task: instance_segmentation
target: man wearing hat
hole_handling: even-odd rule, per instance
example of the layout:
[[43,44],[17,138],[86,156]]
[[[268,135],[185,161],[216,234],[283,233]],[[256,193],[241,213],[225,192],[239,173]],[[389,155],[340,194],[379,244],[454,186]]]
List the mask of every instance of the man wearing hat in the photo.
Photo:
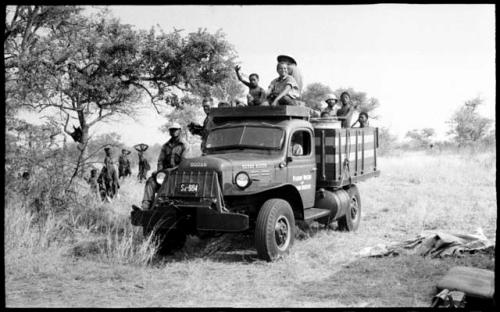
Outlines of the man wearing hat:
[[130,176],[131,174],[130,163],[130,159],[129,161],[128,156],[131,152],[125,149],[122,149],[122,154],[119,156],[118,163],[119,178],[124,177]]
[[283,62],[287,64],[288,70],[288,74],[292,76],[295,80],[297,83],[299,92],[299,96],[302,93],[303,87],[302,75],[300,71],[297,67],[297,62],[291,56],[283,55],[279,55],[277,58],[278,63],[279,63]]
[[208,98],[203,99],[202,106],[203,104],[203,109],[206,115],[205,119],[202,126],[191,122],[188,126],[189,131],[194,135],[198,135],[201,136],[201,148],[203,152],[205,145],[210,129],[213,127],[213,122],[210,114],[210,110],[213,105],[213,99],[210,97],[206,97]]
[[334,107],[337,105],[338,101],[338,99],[336,95],[334,94],[328,94],[325,100],[327,106],[323,111],[322,109],[321,116],[324,117],[335,117],[336,115],[336,110],[338,110]]
[[[144,210],[148,210],[152,208],[151,206],[154,200],[155,195],[160,186],[156,181],[156,172],[163,171],[170,171],[175,170],[183,159],[186,148],[186,144],[180,139],[181,127],[179,123],[175,122],[169,126],[170,140],[163,145],[158,159],[157,167],[157,171],[150,176],[146,183],[141,208]],[[162,182],[166,184],[166,181]]]

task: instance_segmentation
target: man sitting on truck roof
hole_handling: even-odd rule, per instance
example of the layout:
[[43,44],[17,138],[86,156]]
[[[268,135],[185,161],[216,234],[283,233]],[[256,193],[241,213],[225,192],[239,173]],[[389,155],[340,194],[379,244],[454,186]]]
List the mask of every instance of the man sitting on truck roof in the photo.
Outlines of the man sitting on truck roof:
[[259,76],[255,73],[249,74],[249,81],[245,81],[241,76],[239,71],[241,68],[239,65],[235,66],[235,70],[238,80],[244,84],[249,88],[249,92],[247,96],[247,102],[248,106],[256,106],[260,105],[265,101],[266,97],[266,92],[263,88],[258,85],[259,81]]
[[277,71],[280,76],[272,81],[269,87],[267,99],[271,106],[282,105],[296,105],[295,99],[299,96],[299,92],[298,85],[294,78],[288,74],[288,68],[286,63],[282,62],[277,64]]
[[296,60],[290,56],[286,55],[279,55],[277,58],[277,62],[279,63],[283,62],[287,64],[288,70],[288,74],[292,76],[295,80],[296,81],[298,86],[299,95],[299,97],[303,90],[302,75],[299,69],[298,69]]

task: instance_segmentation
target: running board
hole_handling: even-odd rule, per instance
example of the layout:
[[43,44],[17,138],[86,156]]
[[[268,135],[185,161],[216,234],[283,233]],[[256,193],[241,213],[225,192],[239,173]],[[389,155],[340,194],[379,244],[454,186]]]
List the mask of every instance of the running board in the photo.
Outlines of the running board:
[[304,221],[312,221],[320,218],[323,217],[329,216],[331,212],[330,211],[329,209],[313,208],[309,208],[304,211]]

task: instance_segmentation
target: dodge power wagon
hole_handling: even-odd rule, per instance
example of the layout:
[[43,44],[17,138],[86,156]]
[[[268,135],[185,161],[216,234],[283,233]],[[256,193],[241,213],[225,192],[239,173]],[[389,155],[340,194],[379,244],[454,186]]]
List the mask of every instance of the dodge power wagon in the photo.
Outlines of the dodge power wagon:
[[163,247],[171,250],[183,246],[187,234],[194,235],[210,232],[230,232],[253,231],[258,257],[271,261],[284,255],[289,251],[294,241],[296,221],[310,222],[315,221],[324,224],[336,223],[341,231],[356,231],[361,221],[361,199],[356,183],[378,175],[377,162],[378,128],[340,128],[340,121],[322,118],[312,119],[308,108],[295,106],[215,108],[210,112],[215,124],[208,136],[203,156],[183,160],[175,172],[155,172],[155,179],[161,185],[151,210],[144,211],[134,207],[132,214],[132,224],[143,227],[145,234],[153,231],[162,237]]

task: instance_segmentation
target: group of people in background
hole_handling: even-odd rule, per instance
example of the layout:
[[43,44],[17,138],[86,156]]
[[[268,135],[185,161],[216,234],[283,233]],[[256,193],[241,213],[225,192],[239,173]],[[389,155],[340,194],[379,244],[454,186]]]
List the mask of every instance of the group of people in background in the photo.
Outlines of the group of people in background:
[[[132,152],[124,148],[118,159],[118,171],[114,163],[111,147],[104,147],[105,157],[103,161],[103,165],[99,174],[96,168],[91,169],[88,181],[90,185],[91,191],[96,197],[102,201],[106,201],[111,202],[113,198],[117,197],[120,186],[119,180],[132,176],[130,159],[128,157]],[[148,148],[147,144],[142,143],[134,146],[138,153],[139,160],[138,165],[139,168],[137,177],[140,183],[141,183],[147,179],[147,172],[151,169],[148,160],[144,157],[144,153]]]

